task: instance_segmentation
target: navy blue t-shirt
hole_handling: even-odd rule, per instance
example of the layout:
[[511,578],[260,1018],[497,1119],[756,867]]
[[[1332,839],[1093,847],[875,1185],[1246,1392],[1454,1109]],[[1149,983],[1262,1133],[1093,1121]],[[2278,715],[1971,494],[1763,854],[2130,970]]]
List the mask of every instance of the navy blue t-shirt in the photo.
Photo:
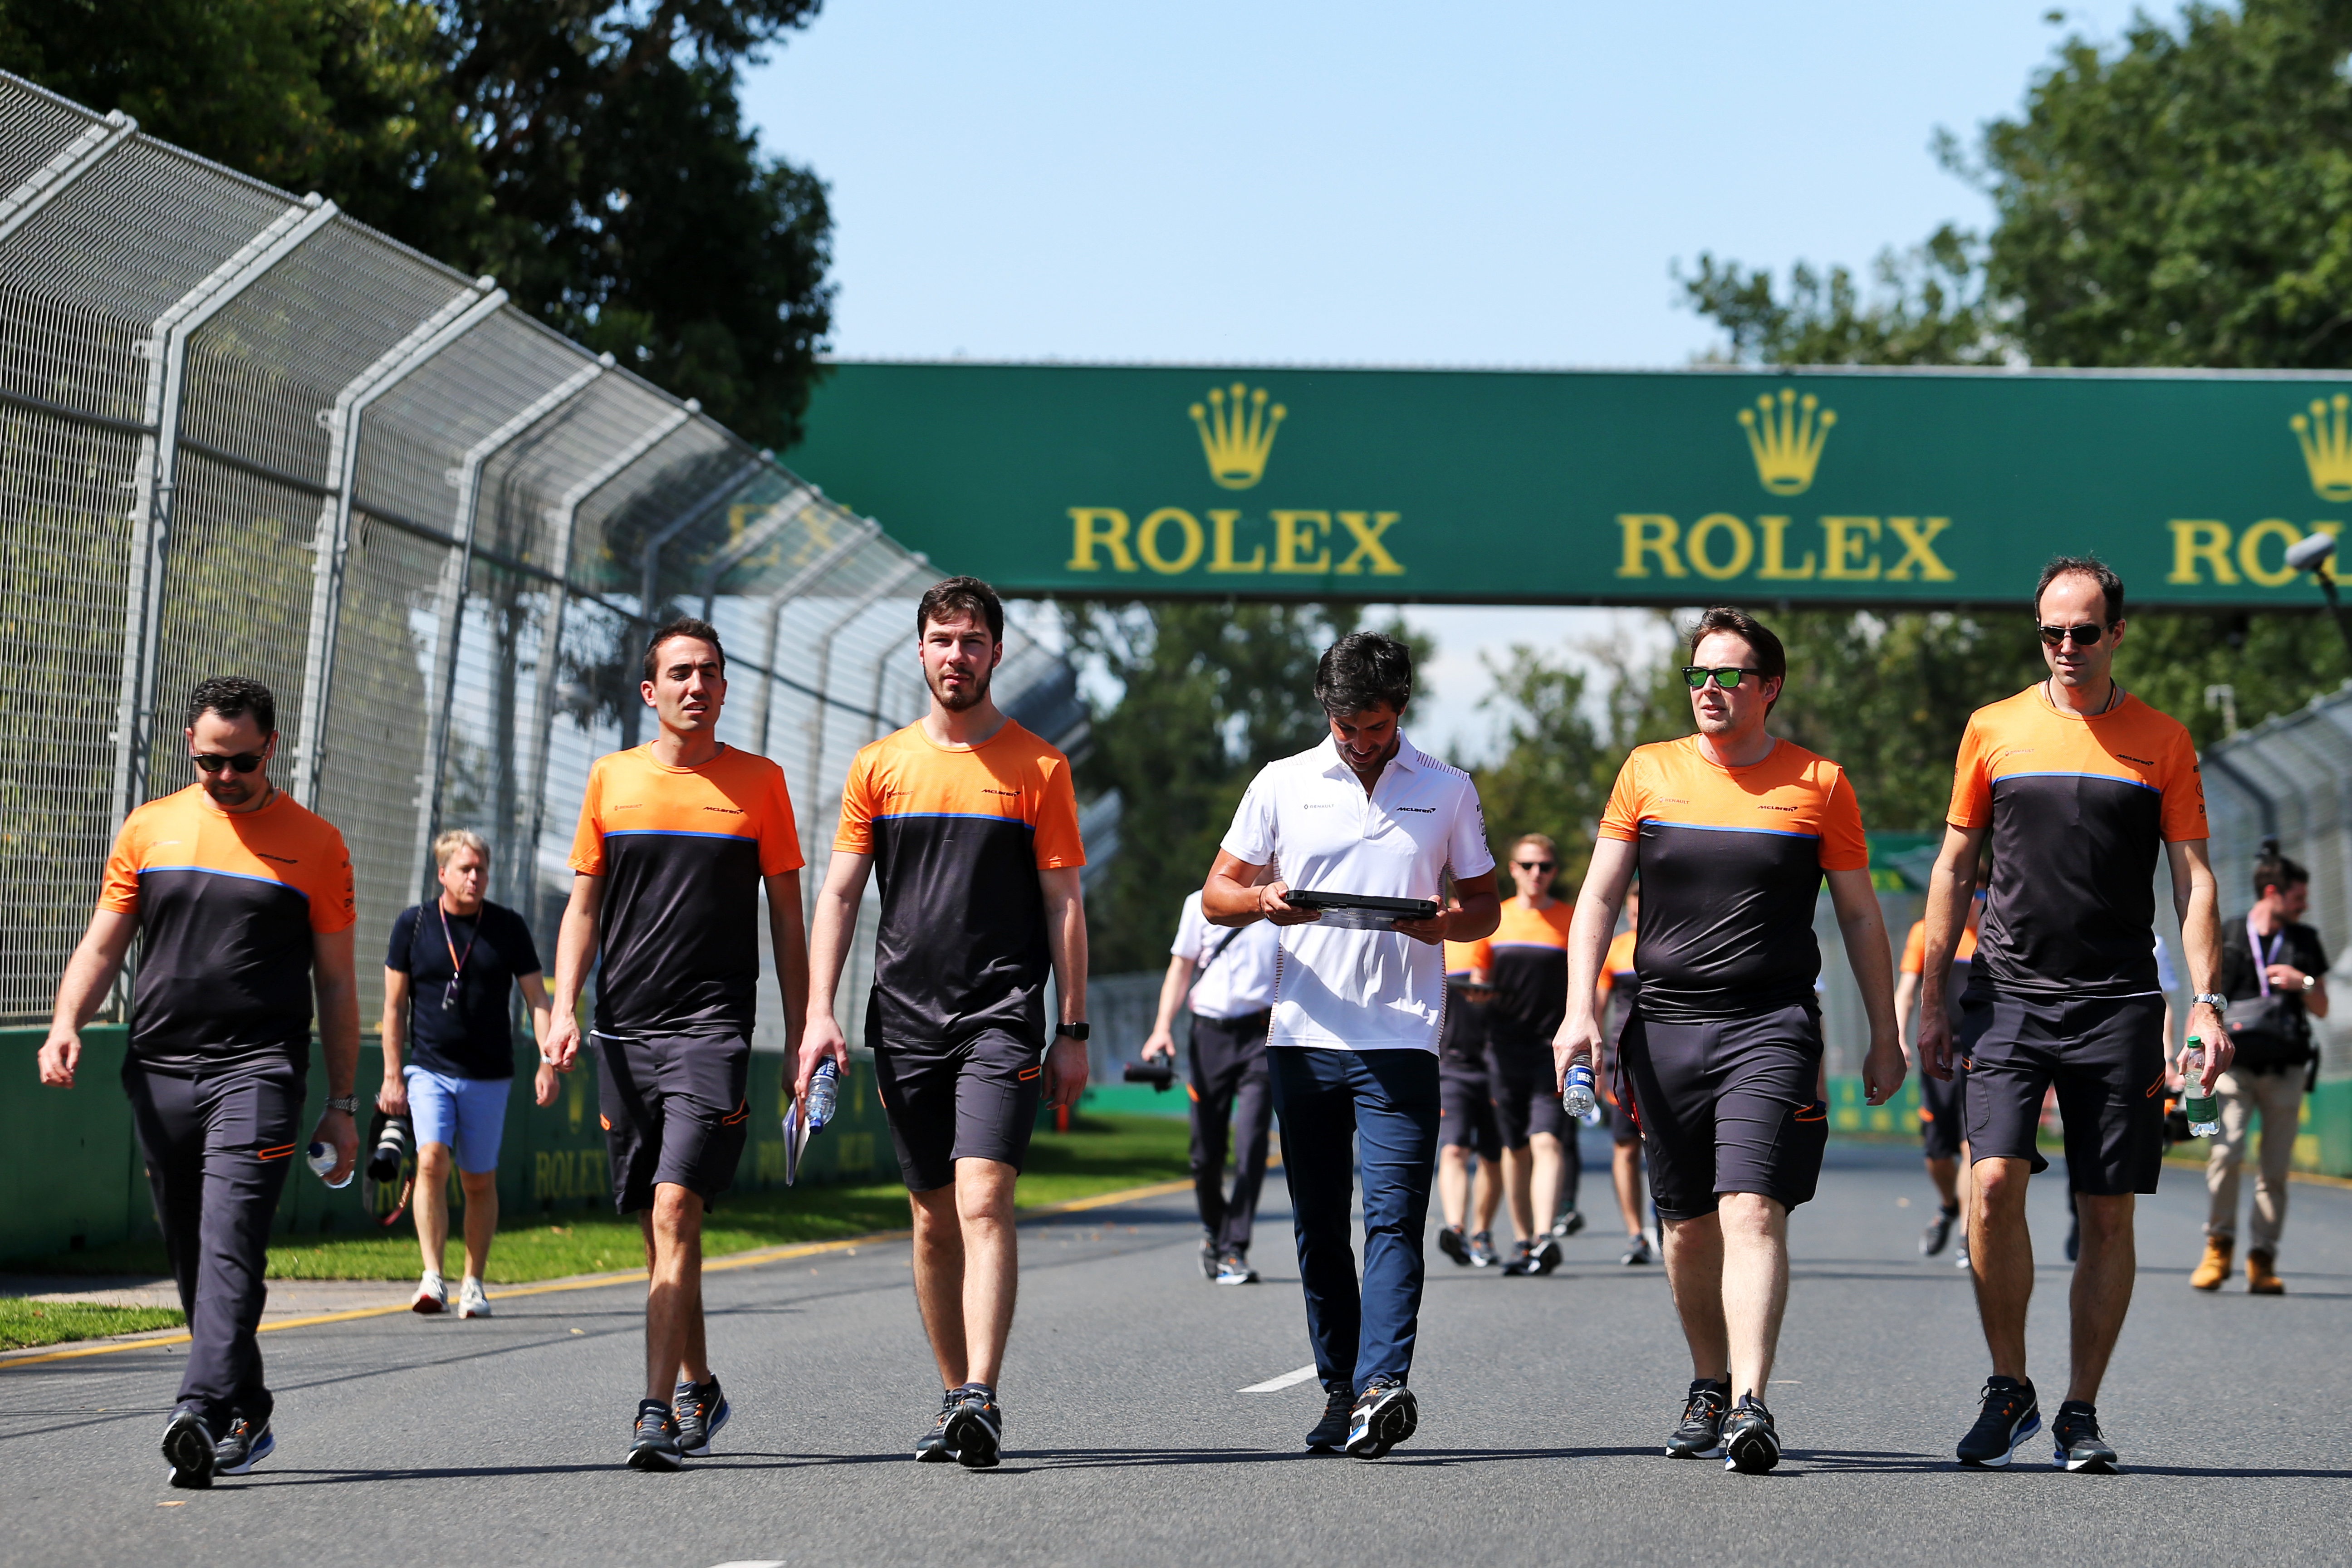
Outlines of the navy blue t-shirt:
[[[541,965],[529,928],[516,911],[486,900],[476,917],[447,916],[446,938],[437,901],[404,910],[393,924],[385,967],[410,975],[408,1063],[435,1072],[472,1079],[500,1079],[513,1076],[513,1044],[509,999],[518,977],[541,972]],[[450,981],[458,973],[449,950],[452,943],[464,963],[454,1005],[449,1002]]]

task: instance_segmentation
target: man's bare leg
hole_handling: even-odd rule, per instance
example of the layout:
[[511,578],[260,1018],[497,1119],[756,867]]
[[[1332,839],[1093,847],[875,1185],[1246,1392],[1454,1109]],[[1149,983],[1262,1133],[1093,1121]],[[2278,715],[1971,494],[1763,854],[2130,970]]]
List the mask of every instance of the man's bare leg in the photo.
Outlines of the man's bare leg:
[[466,1201],[465,1233],[465,1277],[479,1279],[486,1278],[487,1260],[499,1215],[495,1170],[482,1173],[460,1173],[459,1179]]
[[1017,1242],[1013,1212],[1016,1171],[1003,1163],[965,1157],[957,1161],[954,1184],[910,1195],[915,1223],[915,1268],[918,1300],[944,1389],[973,1382],[995,1387],[1013,1314],[1017,1287]]
[[1969,1257],[1981,1322],[1996,1375],[2026,1381],[2025,1324],[2033,1282],[2032,1248],[2024,1208],[2030,1163],[2017,1158],[1990,1157],[1972,1163],[1968,1190],[1968,1220]]
[[1470,1234],[1490,1234],[1503,1198],[1503,1186],[1496,1161],[1482,1159],[1478,1163],[1472,1188],[1472,1206],[1477,1220]]
[[1629,1239],[1641,1237],[1645,1228],[1642,1222],[1644,1210],[1641,1179],[1642,1148],[1638,1142],[1613,1144],[1612,1149],[1612,1182]]
[[1786,1302],[1788,1285],[1787,1209],[1776,1200],[1755,1193],[1722,1194],[1717,1217],[1722,1261],[1720,1308],[1728,1351],[1734,1399],[1748,1395],[1764,1402]]
[[1943,1207],[1948,1210],[1955,1207],[1958,1201],[1957,1188],[1958,1162],[1952,1159],[1930,1157],[1925,1160],[1926,1168]]
[[1719,1382],[1729,1380],[1729,1345],[1723,1299],[1725,1246],[1718,1215],[1711,1214],[1686,1220],[1664,1220],[1664,1266],[1675,1302],[1691,1352],[1694,1378]]
[[650,1280],[646,1302],[646,1397],[668,1405],[674,1396],[676,1377],[700,1384],[709,1378],[704,1338],[701,1286],[701,1227],[704,1212],[702,1199],[680,1184],[665,1183],[656,1185],[654,1209],[640,1215],[641,1232],[646,1241]]
[[1533,1224],[1532,1182],[1534,1168],[1533,1151],[1529,1146],[1504,1149],[1501,1163],[1506,1204],[1516,1239],[1531,1240],[1535,1234]]
[[425,1271],[438,1275],[443,1271],[449,1221],[447,1184],[453,1156],[447,1144],[436,1142],[420,1145],[417,1152],[417,1170],[412,1194],[413,1214]]
[[2129,1306],[2136,1280],[2135,1194],[2103,1195],[2077,1194],[2080,1247],[2071,1293],[2072,1358],[2068,1398],[2094,1405]]
[[1469,1165],[1469,1150],[1458,1144],[1447,1144],[1441,1147],[1437,1176],[1438,1191],[1444,1226],[1457,1230],[1463,1227],[1466,1216],[1472,1180]]
[[1547,1235],[1559,1213],[1559,1197],[1566,1164],[1559,1137],[1538,1132],[1531,1136],[1532,1169],[1530,1178],[1530,1237]]

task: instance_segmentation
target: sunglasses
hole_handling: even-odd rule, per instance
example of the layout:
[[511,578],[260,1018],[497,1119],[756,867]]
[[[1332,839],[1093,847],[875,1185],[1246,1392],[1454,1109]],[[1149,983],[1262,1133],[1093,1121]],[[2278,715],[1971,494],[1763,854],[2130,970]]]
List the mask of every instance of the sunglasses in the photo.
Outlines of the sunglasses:
[[264,753],[238,753],[230,755],[191,753],[190,759],[196,768],[207,774],[217,773],[225,767],[238,774],[249,774],[260,768],[268,759]]
[[1702,690],[1711,678],[1718,689],[1729,690],[1737,688],[1745,675],[1753,674],[1761,676],[1761,670],[1738,667],[1709,668],[1694,666],[1683,668],[1682,674],[1691,690]]
[[1515,862],[1518,868],[1533,871],[1550,871],[1556,868],[1556,862],[1549,860]]
[[2037,626],[2041,640],[2048,647],[2056,647],[2070,637],[2078,647],[2093,647],[2099,643],[2105,628],[2092,623],[2083,623],[2066,626]]

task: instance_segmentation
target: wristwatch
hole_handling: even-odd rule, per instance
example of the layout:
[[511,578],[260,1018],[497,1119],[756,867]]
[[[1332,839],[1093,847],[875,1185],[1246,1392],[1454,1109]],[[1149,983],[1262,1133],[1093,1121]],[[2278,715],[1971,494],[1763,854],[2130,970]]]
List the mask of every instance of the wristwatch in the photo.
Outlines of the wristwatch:
[[1081,1042],[1087,1041],[1091,1029],[1087,1022],[1072,1022],[1058,1023],[1055,1033],[1058,1036],[1066,1037]]
[[360,1101],[356,1093],[340,1096],[330,1096],[325,1102],[325,1108],[329,1110],[340,1110],[348,1115],[356,1115]]
[[2191,996],[2192,1005],[2201,1004],[2210,1006],[2218,1017],[2226,1016],[2228,1000],[2225,996],[2212,993],[2198,993]]
[[2313,990],[2318,983],[2318,976],[2307,973],[2303,976],[2302,988],[2305,993]]

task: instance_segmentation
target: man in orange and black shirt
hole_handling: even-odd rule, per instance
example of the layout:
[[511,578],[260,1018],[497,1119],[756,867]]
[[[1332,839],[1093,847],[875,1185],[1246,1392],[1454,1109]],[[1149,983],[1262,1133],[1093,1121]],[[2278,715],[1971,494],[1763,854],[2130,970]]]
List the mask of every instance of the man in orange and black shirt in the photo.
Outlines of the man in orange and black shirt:
[[[1965,1063],[1954,1060],[1950,1078],[1941,1079],[1923,1073],[1919,1080],[1920,1119],[1926,1166],[1939,1200],[1939,1210],[1924,1229],[1919,1245],[1922,1257],[1934,1257],[1943,1249],[1960,1214],[1960,1184],[1968,1154],[1965,1118]],[[1910,1062],[1916,1031],[1911,1021],[1925,964],[1927,922],[1923,918],[1910,926],[1898,965],[1895,1001],[1898,1021],[1906,1030],[1906,1063]],[[1967,989],[1967,968],[1974,958],[1979,918],[1986,893],[1984,870],[1979,868],[1977,887],[1953,962],[1959,984],[1948,986],[1948,1020],[1956,1030],[1961,1021],[1958,995]],[[1968,1267],[1965,1230],[1956,1259],[1959,1267]]]
[[1765,720],[1784,682],[1787,659],[1777,637],[1743,612],[1717,607],[1699,619],[1685,671],[1698,734],[1634,750],[1617,776],[1570,931],[1569,1014],[1556,1042],[1559,1068],[1599,1058],[1602,1037],[1595,1005],[1602,956],[1628,885],[1638,868],[1644,896],[1634,959],[1643,986],[1618,1047],[1619,1099],[1630,1090],[1642,1131],[1653,1195],[1664,1225],[1667,1271],[1696,1374],[1666,1454],[1685,1458],[1724,1454],[1727,1467],[1753,1472],[1773,1468],[1781,1450],[1764,1397],[1787,1291],[1787,1214],[1813,1195],[1826,1136],[1822,1039],[1814,987],[1821,963],[1811,916],[1825,879],[1868,1013],[1873,1040],[1863,1070],[1870,1103],[1883,1103],[1902,1079],[1889,954],[1854,793],[1838,765],[1769,733]]
[[784,1003],[787,1043],[793,1043],[805,999],[806,971],[798,874],[803,860],[783,774],[772,761],[719,743],[715,733],[727,691],[723,647],[708,623],[682,617],[656,629],[647,645],[641,694],[660,727],[650,744],[600,758],[591,769],[570,861],[576,879],[559,933],[552,1017],[543,1050],[553,1067],[570,1072],[581,1047],[577,1000],[599,953],[595,1026],[601,1121],[606,1132],[616,1212],[639,1215],[651,1280],[646,1301],[646,1384],[632,1428],[629,1465],[667,1472],[703,1454],[732,1412],[709,1364],[701,1302],[700,1237],[707,1209],[731,1184],[748,1133],[747,1081],[760,975],[758,900],[766,891],[769,934]]
[[123,1078],[190,1335],[187,1363],[163,1445],[176,1487],[208,1487],[215,1474],[243,1474],[274,1450],[273,1405],[257,1346],[269,1229],[297,1147],[316,998],[329,1100],[310,1139],[334,1150],[330,1183],[347,1181],[358,1151],[353,1086],[359,1044],[351,862],[338,830],[278,791],[267,773],[277,742],[273,694],[256,680],[220,677],[194,689],[184,731],[196,782],[131,812],[116,838],[92,921],[64,976],[38,1068],[44,1084],[72,1088],[80,1053],[79,1032],[103,1002],[136,933],[142,942]]
[[[918,654],[931,700],[926,717],[859,752],[843,790],[840,826],[812,931],[809,1016],[798,1069],[803,1091],[822,1059],[848,1060],[834,998],[869,875],[878,877],[881,907],[866,1030],[913,1214],[915,1289],[944,1389],[939,1411],[914,1447],[917,1460],[986,1468],[998,1463],[1003,1433],[995,1388],[1015,1304],[1017,1268],[1013,1195],[1040,1104],[1074,1104],[1087,1079],[1086,945],[1076,804],[1066,758],[998,710],[988,690],[1003,653],[1003,608],[986,584],[963,576],[936,584],[917,605]],[[1044,986],[1052,973],[1059,1015],[1049,1048]]]
[[[1487,1011],[1491,1088],[1502,1142],[1507,1199],[1518,1246],[1503,1271],[1514,1275],[1546,1275],[1561,1261],[1558,1237],[1583,1228],[1575,1201],[1581,1171],[1577,1123],[1562,1111],[1549,1045],[1566,1013],[1566,948],[1572,907],[1550,895],[1559,863],[1558,845],[1545,834],[1528,834],[1512,844],[1508,860],[1517,896],[1503,902],[1497,928],[1474,946],[1474,966],[1486,972],[1495,994]],[[1555,1227],[1555,1209],[1564,1209],[1565,1225]]]
[[2047,1167],[2034,1145],[2043,1099],[2054,1088],[2063,1121],[2069,1178],[2079,1218],[2070,1385],[2052,1426],[2054,1463],[2071,1470],[2112,1473],[2116,1457],[2099,1429],[2095,1401],[2128,1306],[2136,1274],[2133,1226],[2136,1194],[2155,1192],[2162,1155],[2167,1051],[2153,930],[2153,879],[2160,844],[2167,858],[2194,997],[2186,1032],[2206,1047],[2200,1081],[2209,1089],[2233,1055],[2221,1019],[2216,900],[2197,755],[2186,728],[2120,689],[2111,669],[2125,627],[2123,584],[2095,559],[2059,557],[2044,567],[2032,602],[2050,678],[1972,716],[1960,745],[1945,841],[1930,881],[1921,986],[1920,1059],[1927,1076],[1948,1077],[1956,1046],[1947,1012],[1949,975],[1970,894],[1970,873],[1989,839],[1992,871],[1957,1042],[1968,1067],[1966,1121],[1971,1162],[1968,1226],[1979,1307],[1993,1363],[1975,1425],[1958,1447],[1964,1466],[2001,1468],[2042,1425],[2026,1367],[2025,1324],[2034,1268],[2023,1206],[2028,1176]]

